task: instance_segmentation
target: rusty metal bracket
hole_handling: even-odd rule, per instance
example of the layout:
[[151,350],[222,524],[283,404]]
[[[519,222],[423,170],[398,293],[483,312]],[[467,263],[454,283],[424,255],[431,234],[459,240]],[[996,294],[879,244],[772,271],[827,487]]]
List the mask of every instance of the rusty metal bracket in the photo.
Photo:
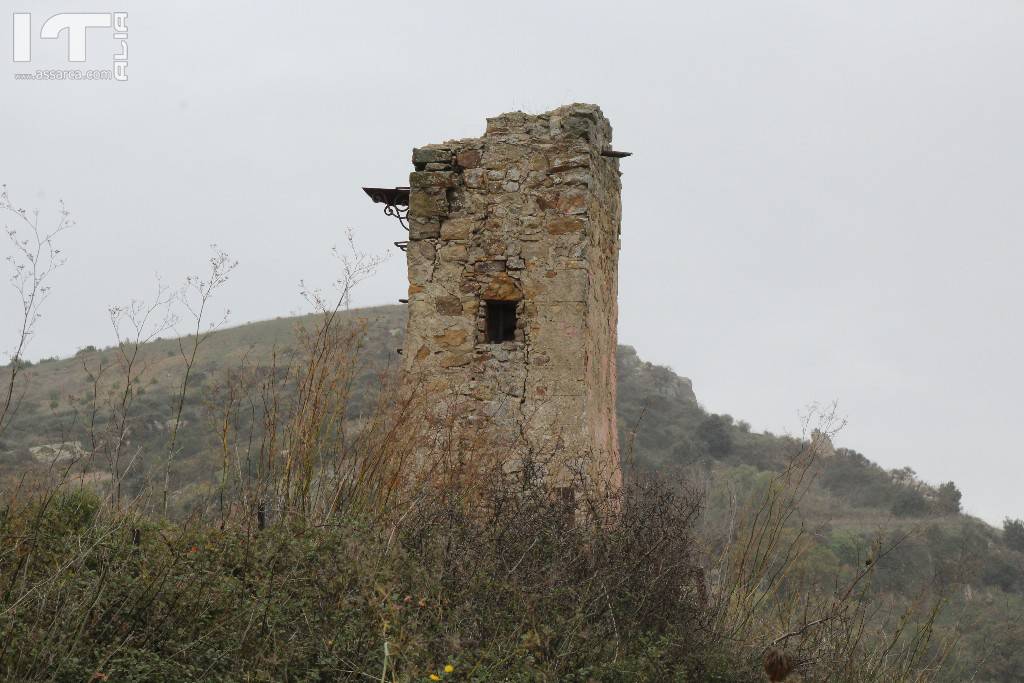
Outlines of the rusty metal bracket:
[[374,203],[384,204],[384,214],[397,218],[404,229],[408,231],[407,217],[409,208],[410,187],[380,188],[371,188],[363,187],[364,191]]

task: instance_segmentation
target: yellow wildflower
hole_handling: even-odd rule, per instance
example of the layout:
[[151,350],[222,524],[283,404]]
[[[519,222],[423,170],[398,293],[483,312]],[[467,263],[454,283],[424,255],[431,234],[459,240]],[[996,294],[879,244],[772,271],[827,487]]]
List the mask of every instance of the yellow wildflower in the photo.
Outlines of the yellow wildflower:
[[430,674],[429,678],[433,681],[440,681],[441,677],[436,674]]
[[444,668],[444,672],[447,673],[452,673],[454,670],[454,666],[450,664],[446,664]]

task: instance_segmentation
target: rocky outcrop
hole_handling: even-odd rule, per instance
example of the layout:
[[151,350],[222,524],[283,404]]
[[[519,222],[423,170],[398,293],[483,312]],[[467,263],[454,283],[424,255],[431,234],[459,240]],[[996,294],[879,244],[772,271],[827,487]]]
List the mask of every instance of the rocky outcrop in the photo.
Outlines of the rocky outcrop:
[[629,377],[632,382],[647,389],[648,393],[658,395],[671,400],[688,402],[697,405],[697,400],[689,378],[679,376],[669,368],[641,360],[633,346],[621,345],[618,349],[619,374],[623,377]]

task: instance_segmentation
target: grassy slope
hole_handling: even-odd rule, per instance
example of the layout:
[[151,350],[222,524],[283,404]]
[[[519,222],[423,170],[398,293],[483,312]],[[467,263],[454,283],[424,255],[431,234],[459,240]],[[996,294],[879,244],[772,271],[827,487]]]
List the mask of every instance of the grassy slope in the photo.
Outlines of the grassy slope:
[[[709,452],[697,431],[708,415],[699,405],[688,380],[663,367],[644,362],[631,347],[619,347],[619,428],[624,457],[633,459],[639,468],[647,470],[699,465],[733,469],[745,466],[773,472],[799,445],[798,439],[751,433],[734,424],[727,427],[731,443],[727,451]],[[9,456],[28,447],[57,442],[74,429],[74,412],[84,404],[94,389],[85,368],[95,374],[100,366],[107,367],[99,389],[114,397],[123,387],[123,375],[118,371],[119,353],[115,347],[92,352],[83,350],[73,358],[43,361],[29,369],[24,376],[28,389],[21,412],[0,446]],[[205,342],[200,352],[195,397],[190,400],[190,415],[201,420],[203,412],[195,405],[225,369],[271,364],[276,353],[278,365],[288,362],[297,327],[314,323],[314,315],[262,321],[224,329]],[[138,410],[150,413],[154,420],[169,420],[182,369],[177,340],[161,339],[142,346],[137,364],[142,392]],[[387,306],[352,311],[344,315],[367,324],[366,342],[362,351],[365,379],[396,364],[405,322],[405,306]],[[823,486],[817,486],[809,502],[817,514],[828,515],[831,525],[845,528],[891,524],[893,520],[888,496],[880,496],[881,505],[857,505],[855,501],[839,498]],[[153,447],[159,448],[159,439],[153,439]]]

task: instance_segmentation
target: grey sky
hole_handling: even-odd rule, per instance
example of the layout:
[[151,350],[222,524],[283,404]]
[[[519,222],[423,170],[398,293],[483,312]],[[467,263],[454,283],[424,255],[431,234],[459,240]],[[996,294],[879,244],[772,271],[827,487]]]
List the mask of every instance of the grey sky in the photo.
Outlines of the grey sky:
[[[797,2],[331,2],[119,2],[114,5],[22,0],[0,18],[0,176],[15,200],[53,218],[55,200],[62,196],[80,223],[62,244],[71,261],[60,274],[30,356],[71,353],[82,345],[111,343],[106,306],[151,294],[155,272],[171,282],[202,268],[213,241],[241,262],[222,299],[237,323],[305,310],[297,282],[328,284],[334,273],[330,249],[352,225],[362,249],[383,252],[402,232],[360,193],[360,186],[405,184],[412,146],[482,133],[485,117],[512,110],[543,111],[574,100],[599,103],[615,127],[616,147],[635,154],[623,162],[623,237],[620,278],[621,342],[691,378],[704,405],[776,432],[799,431],[799,413],[809,402],[837,400],[850,423],[838,440],[888,467],[910,465],[931,483],[952,479],[964,490],[966,510],[996,522],[1004,515],[1021,516],[1020,393],[1024,378],[1020,261],[1024,239],[1024,5],[1017,1]],[[37,24],[53,13],[83,11],[129,11],[129,82],[15,82],[13,72],[62,67],[63,41],[35,42],[32,65],[12,64],[10,12],[31,11]],[[355,296],[356,305],[392,303],[405,292],[404,261],[398,253]],[[109,68],[113,45],[107,32],[90,33],[89,67]],[[16,301],[11,291],[0,293],[0,320],[10,320]]]

